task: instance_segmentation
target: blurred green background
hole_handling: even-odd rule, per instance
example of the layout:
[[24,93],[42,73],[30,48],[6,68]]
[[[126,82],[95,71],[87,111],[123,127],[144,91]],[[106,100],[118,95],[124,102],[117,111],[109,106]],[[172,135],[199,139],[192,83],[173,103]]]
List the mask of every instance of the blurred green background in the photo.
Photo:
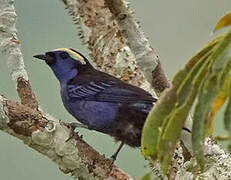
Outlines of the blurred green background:
[[[212,29],[219,18],[226,12],[231,10],[231,0],[222,0],[218,1],[212,0],[195,0],[187,1],[183,0],[169,1],[158,0],[152,1],[141,1],[137,0],[130,3],[135,12],[136,17],[141,23],[142,28],[145,32],[154,48],[156,49],[160,56],[163,67],[170,80],[175,72],[200,48],[210,39],[216,35],[211,36]],[[34,60],[31,56],[52,49],[62,47],[71,47],[83,53],[88,57],[88,50],[81,43],[77,35],[76,28],[65,10],[61,0],[51,1],[44,0],[34,1],[27,1],[17,0],[15,4],[18,15],[18,21],[17,26],[23,52],[25,63],[33,89],[39,101],[41,107],[55,117],[64,121],[76,121],[66,111],[63,107],[59,93],[59,86],[58,82],[48,67],[39,61]],[[35,180],[50,179],[61,180],[73,178],[62,173],[50,160],[24,145],[22,142],[4,133],[0,132],[1,149],[0,158],[0,179],[9,180],[23,179],[27,180],[31,179]],[[147,163],[143,159],[139,150],[125,147],[119,155],[116,164],[121,168],[136,177],[140,177],[149,170],[146,169]],[[97,150],[108,157],[114,153],[119,144],[115,144],[113,140],[108,136],[96,132],[84,130],[79,130],[85,140]],[[6,66],[6,58],[0,55],[0,93],[12,99],[17,100],[17,96],[14,83],[10,79]],[[221,116],[216,116],[215,134],[222,134],[223,123],[221,121]]]

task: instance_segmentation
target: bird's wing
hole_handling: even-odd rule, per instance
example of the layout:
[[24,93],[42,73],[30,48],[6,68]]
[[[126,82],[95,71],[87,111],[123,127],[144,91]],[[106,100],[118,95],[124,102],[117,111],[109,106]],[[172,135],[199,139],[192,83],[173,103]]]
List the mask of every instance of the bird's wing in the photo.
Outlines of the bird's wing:
[[156,102],[156,99],[154,98],[148,93],[140,88],[131,86],[124,83],[123,82],[122,86],[120,82],[118,85],[116,81],[101,82],[103,81],[90,81],[92,82],[80,85],[68,85],[67,90],[68,94],[70,98],[71,99],[75,101],[81,99],[90,101],[111,102],[116,102],[120,103],[125,102],[129,103],[134,102],[145,102],[149,103]]
[[69,85],[67,86],[67,90],[69,97],[76,98],[86,98],[90,96],[94,96],[100,93],[107,88],[112,86],[114,84],[112,83],[96,82],[92,81],[89,83],[78,85]]

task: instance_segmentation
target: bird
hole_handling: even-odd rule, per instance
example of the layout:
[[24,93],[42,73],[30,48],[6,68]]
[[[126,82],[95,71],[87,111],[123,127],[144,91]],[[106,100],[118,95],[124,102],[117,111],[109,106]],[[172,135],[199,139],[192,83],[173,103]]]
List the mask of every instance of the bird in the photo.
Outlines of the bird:
[[[127,83],[113,76],[98,70],[93,67],[86,57],[85,57],[79,52],[71,48],[59,48],[46,52],[43,54],[36,55],[33,57],[44,61],[50,67],[60,84],[61,99],[66,110],[85,127],[88,129],[97,131],[112,136],[116,141],[120,141],[121,143],[116,153],[112,155],[113,161],[114,161],[124,144],[128,145],[132,147],[137,147],[141,146],[141,135],[143,126],[146,118],[156,102],[158,100],[148,92],[141,88]],[[76,125],[73,122],[71,126]]]

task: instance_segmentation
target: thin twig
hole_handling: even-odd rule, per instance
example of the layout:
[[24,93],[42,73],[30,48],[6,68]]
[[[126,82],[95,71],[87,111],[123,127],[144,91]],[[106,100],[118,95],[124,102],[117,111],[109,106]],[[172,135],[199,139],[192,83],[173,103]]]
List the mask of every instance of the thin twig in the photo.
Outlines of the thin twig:
[[29,82],[27,73],[24,65],[23,56],[20,47],[20,42],[17,36],[17,32],[16,25],[17,15],[15,11],[14,5],[12,0],[0,0],[0,48],[2,53],[6,56],[8,60],[7,62],[11,77],[16,82],[17,90],[17,91],[22,103],[23,104],[27,105],[36,109],[38,109],[38,103],[33,92]]

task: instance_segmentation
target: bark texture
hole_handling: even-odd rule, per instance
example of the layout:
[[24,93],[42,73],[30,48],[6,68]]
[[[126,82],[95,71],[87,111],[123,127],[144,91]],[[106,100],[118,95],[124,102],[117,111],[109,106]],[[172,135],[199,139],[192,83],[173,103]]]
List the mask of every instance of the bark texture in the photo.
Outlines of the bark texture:
[[8,58],[8,67],[12,78],[15,82],[17,91],[21,102],[17,102],[10,100],[3,95],[0,94],[0,130],[18,138],[24,142],[24,144],[46,156],[58,165],[60,170],[67,174],[71,174],[76,179],[119,179],[123,180],[128,179],[134,179],[112,164],[110,160],[101,155],[85,142],[77,135],[66,143],[66,141],[69,137],[71,131],[68,126],[60,122],[44,112],[40,108],[28,79],[27,73],[24,66],[23,57],[20,48],[20,42],[17,36],[17,31],[15,27],[17,15],[12,0],[0,0],[0,43],[1,52]]
[[[38,103],[30,85],[25,68],[15,25],[17,16],[15,10],[12,0],[0,0],[0,48],[2,53],[8,57],[8,66],[12,79],[15,81],[18,94],[20,98],[20,102],[13,101],[0,94],[0,130],[5,132],[23,141],[28,146],[46,156],[59,165],[59,169],[66,174],[70,174],[76,179],[119,179],[123,180],[130,179],[134,179],[118,168],[111,164],[110,160],[101,155],[92,148],[77,135],[66,143],[70,133],[69,127],[63,123],[61,123],[40,109]],[[134,18],[125,1],[117,0],[63,0],[67,10],[77,25],[80,37],[88,47],[95,66],[100,69],[116,76],[135,85],[142,87],[148,91],[153,93],[150,83],[158,95],[161,92],[170,85],[169,84],[160,63],[159,57],[149,43]],[[169,175],[169,179],[231,179],[231,171],[230,156],[223,151],[215,142],[208,138],[206,142],[206,147],[205,156],[208,161],[206,170],[202,172],[196,169],[195,159],[186,155],[183,146],[177,146]],[[158,162],[153,167],[153,178],[162,179],[167,179],[162,175]]]

